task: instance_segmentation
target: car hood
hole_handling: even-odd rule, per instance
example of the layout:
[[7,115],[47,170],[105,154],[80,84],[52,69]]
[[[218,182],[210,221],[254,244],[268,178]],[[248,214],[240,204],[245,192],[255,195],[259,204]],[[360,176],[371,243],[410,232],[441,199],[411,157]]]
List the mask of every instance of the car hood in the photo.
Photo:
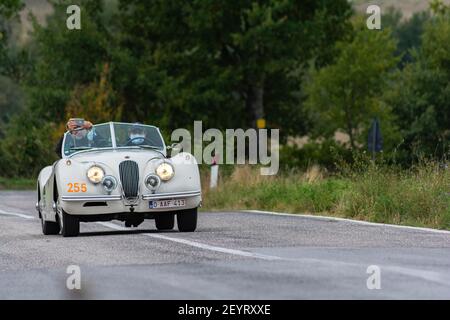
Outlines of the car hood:
[[[120,163],[129,160],[134,161],[138,164],[140,181],[140,191],[148,192],[143,180],[149,175],[156,172],[156,168],[163,160],[169,162],[173,165],[175,173],[174,177],[170,180],[160,185],[157,191],[160,193],[167,193],[197,191],[201,189],[199,171],[197,161],[191,154],[185,153],[180,153],[169,159],[167,159],[159,152],[155,150],[141,149],[114,149],[110,150],[91,150],[74,154],[72,157],[63,159],[55,163],[55,174],[58,185],[62,186],[66,186],[70,183],[88,183],[90,187],[89,195],[104,194],[103,188],[99,185],[94,186],[88,181],[86,173],[92,165],[99,165],[104,171],[105,175],[112,175],[120,182],[122,178],[120,172]],[[111,194],[116,195],[120,195],[119,187]],[[71,196],[67,192],[63,195]]]
[[162,159],[166,158],[159,152],[154,150],[144,150],[140,149],[136,150],[134,149],[120,150],[114,149],[116,150],[95,150],[79,153],[74,155],[68,159],[83,163],[102,163],[107,165],[111,167],[116,167],[121,162],[127,160],[132,160],[137,162],[141,164],[145,163],[153,159]]

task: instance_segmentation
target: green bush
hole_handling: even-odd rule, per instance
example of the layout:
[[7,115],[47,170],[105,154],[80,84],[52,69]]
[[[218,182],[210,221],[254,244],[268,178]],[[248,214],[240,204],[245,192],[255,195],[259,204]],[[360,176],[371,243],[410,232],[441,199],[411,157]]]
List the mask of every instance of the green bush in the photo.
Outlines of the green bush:
[[55,142],[52,136],[55,130],[51,124],[45,123],[41,123],[30,115],[23,114],[18,117],[14,118],[7,127],[4,139],[0,140],[0,176],[7,177],[20,177],[31,178],[36,177],[41,169],[45,166],[51,165],[57,158],[54,150]]
[[327,139],[320,143],[311,142],[304,145],[300,148],[296,146],[283,145],[280,149],[280,167],[285,170],[289,170],[294,168],[304,170],[313,165],[319,165],[326,168],[331,171],[336,171],[336,163],[338,160],[343,161],[350,161],[352,155],[350,151],[334,141],[330,139]]

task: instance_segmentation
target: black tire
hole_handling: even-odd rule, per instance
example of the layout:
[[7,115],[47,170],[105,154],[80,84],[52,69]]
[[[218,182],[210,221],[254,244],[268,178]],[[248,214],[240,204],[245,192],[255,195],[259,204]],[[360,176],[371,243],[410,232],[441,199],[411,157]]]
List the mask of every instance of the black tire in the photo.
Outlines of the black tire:
[[155,224],[157,229],[160,230],[170,230],[174,228],[175,219],[174,214],[170,213],[162,213],[156,216],[155,217]]
[[65,237],[75,237],[79,235],[80,224],[79,219],[75,216],[68,214],[63,210],[61,208],[62,212],[62,223],[61,234]]
[[197,208],[193,208],[195,209],[191,209],[180,211],[182,212],[177,213],[177,218],[178,230],[181,232],[194,232],[197,226],[197,217],[198,215]]
[[43,234],[46,235],[54,235],[59,234],[60,230],[60,227],[58,222],[54,222],[46,221],[45,222],[43,218],[41,218],[41,222]]

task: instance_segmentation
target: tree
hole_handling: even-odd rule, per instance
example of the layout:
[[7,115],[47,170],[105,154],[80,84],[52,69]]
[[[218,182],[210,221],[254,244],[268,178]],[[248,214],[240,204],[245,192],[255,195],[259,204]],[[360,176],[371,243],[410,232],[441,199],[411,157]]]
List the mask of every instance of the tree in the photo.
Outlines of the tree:
[[15,83],[10,79],[4,76],[0,76],[0,133],[0,139],[2,138],[4,133],[3,131],[5,126],[10,120],[11,116],[21,111],[23,107],[24,99],[22,91],[20,89],[19,85]]
[[408,20],[402,20],[402,12],[398,9],[390,7],[387,13],[383,15],[383,28],[391,28],[393,37],[397,40],[397,50],[396,54],[401,57],[400,67],[403,67],[405,64],[413,61],[413,56],[412,52],[420,47],[421,43],[421,39],[425,25],[431,18],[429,11],[416,12]]
[[85,112],[85,107],[105,107],[102,111],[95,109],[96,115],[104,111],[108,114],[110,106],[115,113],[121,107],[116,102],[116,97],[109,80],[109,70],[105,70],[105,66],[109,66],[109,49],[114,43],[111,39],[109,32],[105,27],[109,24],[104,19],[102,1],[86,0],[77,1],[83,11],[82,24],[82,32],[68,30],[66,26],[66,7],[73,2],[66,0],[61,0],[53,2],[54,14],[48,18],[45,26],[38,25],[34,20],[34,29],[31,42],[26,49],[32,58],[31,68],[21,81],[22,87],[26,94],[26,109],[14,116],[4,129],[4,138],[0,140],[0,175],[33,176],[44,166],[48,164],[57,157],[53,151],[57,138],[64,132],[60,125],[67,120],[67,111],[72,111],[77,102],[82,101],[84,106],[80,106],[80,113]]
[[75,86],[88,85],[96,80],[100,74],[104,63],[109,62],[109,49],[113,42],[108,31],[104,26],[102,1],[84,0],[78,2],[82,9],[82,30],[69,30],[66,26],[67,6],[73,2],[65,0],[61,0],[54,3],[54,14],[47,19],[47,26],[42,26],[35,22],[33,36],[34,56],[33,67],[24,81],[28,97],[28,105],[29,111],[42,118],[53,122],[62,122],[66,120],[65,109]]
[[19,0],[3,0],[0,4],[0,74],[5,76],[7,68],[11,66],[8,55],[8,40],[11,33],[11,29],[10,25],[12,21],[17,19],[18,13],[23,6],[22,2]]
[[0,140],[0,176],[13,177],[36,177],[39,171],[44,167],[52,163],[56,158],[54,151],[54,141],[51,133],[55,131],[55,127],[53,123],[43,121],[29,113],[24,112],[14,116],[6,126],[6,134],[4,138]]
[[[165,131],[180,127],[190,127],[194,120],[203,120],[206,127],[225,128],[254,126],[256,118],[267,117],[269,126],[281,127],[285,134],[305,132],[301,101],[298,91],[306,61],[314,58],[316,65],[324,65],[333,60],[335,49],[333,43],[348,34],[348,19],[351,13],[350,6],[346,0],[260,0],[228,1],[206,0],[163,0],[147,1],[141,0],[119,1],[120,14],[109,7],[105,12],[103,0],[80,0],[76,2],[81,8],[81,30],[67,30],[66,25],[66,8],[73,2],[69,0],[52,0],[54,11],[43,27],[34,22],[34,29],[28,51],[33,60],[22,82],[26,96],[27,109],[8,126],[8,139],[0,142],[0,147],[8,156],[9,161],[31,159],[30,152],[34,154],[51,150],[54,137],[47,132],[55,132],[70,114],[84,115],[102,120],[107,115],[125,121],[147,122],[160,126]],[[20,121],[27,121],[27,131],[34,134],[26,139],[22,136],[13,136],[20,129]],[[14,143],[20,143],[33,150],[14,150]],[[41,163],[35,162],[33,172]],[[33,165],[29,160],[23,160],[28,165]],[[35,134],[47,130],[41,135]]]
[[14,64],[10,56],[10,52],[11,50],[9,41],[11,33],[11,24],[16,21],[19,10],[22,8],[22,4],[20,0],[5,0],[0,3],[0,89],[0,139],[3,135],[5,126],[12,114],[20,110],[23,104],[23,99],[21,91],[17,83],[14,82],[10,77],[14,77],[14,72],[10,72]]
[[[160,114],[166,127],[187,126],[195,119],[203,120],[210,126],[222,128],[229,126],[254,126],[257,118],[267,117],[270,124],[286,129],[292,118],[299,119],[298,98],[291,93],[298,88],[302,64],[314,56],[318,56],[317,63],[325,63],[332,58],[333,43],[347,32],[347,20],[351,12],[347,1],[266,1],[164,0],[150,1],[121,1],[122,23],[124,32],[123,45],[127,44],[127,50],[140,67],[134,78],[138,84],[132,88],[126,86],[133,110],[149,118]],[[150,80],[144,84],[142,79]]]
[[99,79],[91,84],[82,86],[80,85],[75,87],[67,104],[65,113],[68,118],[77,117],[88,119],[95,123],[121,120],[122,107],[117,96],[112,87],[110,79],[110,68],[109,64],[104,64]]
[[8,18],[16,14],[23,6],[23,4],[21,0],[2,0],[2,3],[0,3],[0,15],[1,15]]
[[387,86],[391,77],[391,73],[398,60],[395,56],[396,45],[391,36],[389,30],[379,31],[368,30],[362,26],[349,41],[339,42],[337,46],[339,53],[335,63],[318,70],[313,70],[310,81],[306,88],[307,98],[306,105],[311,115],[314,126],[314,136],[319,137],[332,138],[336,131],[342,130],[349,136],[350,147],[354,150],[365,141],[366,134],[372,118],[376,116],[382,120],[382,126],[389,130],[390,110],[379,98]]
[[410,163],[419,155],[430,157],[444,157],[449,151],[450,132],[449,128],[450,118],[450,30],[450,12],[441,8],[427,24],[422,39],[422,47],[414,53],[414,63],[410,64],[403,70],[399,79],[395,86],[385,94],[385,100],[393,109],[397,117],[397,122],[404,140],[400,147],[402,160]]

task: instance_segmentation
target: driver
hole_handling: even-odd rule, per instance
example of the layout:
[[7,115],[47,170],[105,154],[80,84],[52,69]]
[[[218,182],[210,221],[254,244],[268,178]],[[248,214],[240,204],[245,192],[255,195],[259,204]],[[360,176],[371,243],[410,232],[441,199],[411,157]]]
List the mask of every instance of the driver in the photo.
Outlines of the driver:
[[[89,145],[88,133],[89,133],[93,126],[92,123],[83,119],[75,118],[70,118],[66,125],[66,128],[69,132],[71,137],[76,144],[81,145]],[[61,149],[62,151],[62,146],[64,139],[64,134],[60,139],[56,146],[55,151],[60,158],[62,158]]]
[[138,123],[135,123],[128,131],[128,136],[129,138],[127,142],[127,145],[141,145],[146,144],[146,132],[142,126]]

